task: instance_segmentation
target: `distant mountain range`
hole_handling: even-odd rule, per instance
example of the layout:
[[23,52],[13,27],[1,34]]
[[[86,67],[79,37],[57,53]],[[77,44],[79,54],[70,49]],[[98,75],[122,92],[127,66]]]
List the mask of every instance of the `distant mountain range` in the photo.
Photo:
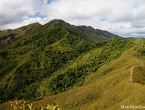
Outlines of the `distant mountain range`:
[[145,101],[144,97],[145,83],[145,69],[144,65],[145,51],[145,39],[141,38],[122,38],[109,32],[100,30],[87,26],[77,26],[71,25],[62,20],[53,20],[43,26],[38,23],[31,24],[17,29],[0,31],[0,103],[1,101],[0,109],[10,110],[9,100],[22,99],[32,101],[35,107],[38,108],[47,104],[47,103],[51,104],[56,103],[64,110],[102,110],[106,109],[114,110],[121,109],[121,105],[143,105]]
[[58,27],[56,28],[62,27],[66,28],[68,30],[75,31],[77,33],[82,35],[82,36],[87,38],[88,39],[95,41],[100,41],[105,40],[114,36],[117,36],[113,34],[106,31],[98,30],[100,29],[95,29],[91,27],[83,26],[74,26],[67,23],[61,20],[52,20],[52,21],[44,25],[42,25],[38,23],[28,24],[30,25],[25,26],[15,29],[10,29],[2,31],[0,31],[0,43],[3,44],[9,44],[18,39],[24,36],[32,35],[42,31],[43,30],[44,30],[51,27],[51,26],[55,28]]

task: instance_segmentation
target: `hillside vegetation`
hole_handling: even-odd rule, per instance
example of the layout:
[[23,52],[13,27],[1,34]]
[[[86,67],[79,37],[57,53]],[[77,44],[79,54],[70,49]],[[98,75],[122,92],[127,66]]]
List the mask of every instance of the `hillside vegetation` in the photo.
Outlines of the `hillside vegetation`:
[[[49,103],[50,104],[56,103],[64,110],[88,110],[109,109],[111,110],[120,109],[121,105],[129,105],[133,104],[136,105],[143,104],[145,100],[144,97],[144,83],[145,76],[144,72],[145,70],[144,63],[145,47],[144,49],[145,40],[141,38],[135,39],[131,38],[125,39],[114,35],[106,31],[96,30],[91,27],[81,26],[74,26],[67,23],[61,20],[54,20],[44,25],[33,25],[33,24],[24,27],[28,30],[22,34],[18,37],[14,37],[13,41],[7,44],[1,41],[0,54],[0,100],[2,104],[0,105],[0,109],[5,107],[9,108],[7,101],[12,100],[18,99],[22,99],[32,101],[36,108],[39,108]],[[139,95],[138,90],[141,90]],[[3,34],[1,38],[5,37]],[[31,25],[35,28],[32,29]],[[134,69],[133,67],[137,65]],[[131,75],[131,70],[132,69],[132,74]]]
[[53,104],[54,102],[58,104],[64,110],[100,110],[105,110],[103,109],[110,110],[116,110],[121,109],[121,105],[129,106],[132,105],[144,105],[145,100],[144,96],[145,92],[145,86],[139,83],[131,82],[130,81],[130,70],[134,65],[138,65],[142,67],[144,67],[144,62],[136,53],[133,48],[131,48],[123,53],[120,57],[120,58],[113,60],[110,62],[104,65],[95,72],[89,75],[85,78],[85,81],[84,86],[76,88],[58,95],[52,96],[36,102],[34,102],[35,106],[39,108],[42,105],[49,103]]

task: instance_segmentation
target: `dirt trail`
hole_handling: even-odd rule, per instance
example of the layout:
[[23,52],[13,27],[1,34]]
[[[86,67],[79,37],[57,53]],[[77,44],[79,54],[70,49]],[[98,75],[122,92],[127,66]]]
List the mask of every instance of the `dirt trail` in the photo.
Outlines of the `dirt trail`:
[[131,73],[130,78],[130,82],[133,82],[132,77],[133,77],[133,73],[134,69],[138,66],[136,65],[130,69]]

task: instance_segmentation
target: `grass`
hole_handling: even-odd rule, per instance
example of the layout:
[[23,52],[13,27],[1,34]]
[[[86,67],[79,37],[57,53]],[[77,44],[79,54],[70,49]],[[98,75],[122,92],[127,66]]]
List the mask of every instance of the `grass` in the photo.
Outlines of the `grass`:
[[145,68],[137,65],[133,68],[132,73],[132,82],[135,83],[145,84],[145,73],[144,75]]
[[[120,109],[121,105],[141,104],[143,105],[145,101],[144,94],[144,92],[145,86],[139,83],[131,83],[129,77],[130,79],[130,69],[135,65],[145,66],[144,65],[143,60],[138,56],[137,55],[133,48],[130,49],[123,53],[121,57],[110,62],[103,66],[96,72],[91,74],[86,77],[85,82],[86,86],[76,88],[67,92],[46,98],[34,103],[34,105],[35,105],[39,108],[40,104],[50,103],[54,103],[54,102],[60,105],[60,107],[64,110],[69,110],[67,109],[74,110],[82,110],[86,109],[88,110],[97,109],[95,110],[102,109],[100,110],[107,109],[113,110],[116,109]],[[139,91],[141,92],[139,94],[138,90]],[[67,101],[66,99],[67,96]]]
[[[9,105],[6,103],[3,104],[3,106],[1,106],[1,110],[39,110],[35,108],[32,103],[24,100],[17,100],[17,99],[14,101],[9,102]],[[39,109],[44,110],[62,110],[57,106],[59,105],[54,105],[52,106],[48,104],[44,106],[40,106],[42,107]]]
[[[84,86],[75,88],[57,95],[51,96],[50,96],[39,101],[37,101],[33,102],[33,105],[38,109],[42,106],[46,105],[48,102],[51,106],[54,103],[58,104],[63,110],[85,110],[83,109],[92,110],[99,110],[97,109],[103,110],[107,109],[108,110],[120,109],[121,105],[141,104],[143,105],[145,101],[144,95],[145,91],[144,93],[145,86],[139,83],[131,83],[130,80],[130,70],[133,66],[137,65],[143,68],[143,69],[134,71],[138,74],[143,73],[144,71],[144,61],[140,55],[133,49],[135,48],[130,48],[130,49],[126,51],[117,59],[113,60],[110,62],[104,65],[95,72],[88,75],[85,79]],[[91,58],[91,53],[94,52],[96,53],[99,52],[99,48],[98,50],[90,52],[81,57],[78,57],[78,61],[76,58],[76,62],[72,63],[74,67],[80,63],[82,63],[90,59]],[[0,104],[0,109],[8,104],[9,103],[5,103],[1,105]],[[45,83],[47,84],[47,80],[46,78],[46,83],[45,81],[43,90],[45,90]],[[139,74],[139,78],[136,79],[138,79],[143,76],[141,76]]]
[[[24,36],[8,48],[7,48],[6,52],[8,52],[7,58],[10,58],[0,65],[3,69],[2,70],[4,78],[1,76],[0,89],[1,89],[0,94],[3,99],[0,99],[1,102],[8,101],[0,105],[0,109],[10,110],[9,109],[9,100],[17,98],[22,100],[22,98],[33,101],[32,103],[36,109],[40,109],[42,106],[46,106],[48,104],[53,105],[54,103],[58,105],[64,110],[99,110],[111,109],[109,110],[120,109],[120,105],[138,104],[142,104],[145,102],[144,93],[145,88],[144,83],[145,62],[144,57],[145,56],[144,45],[145,39],[123,39],[115,38],[99,43],[94,44],[87,40],[86,36],[80,31],[71,30],[73,27],[71,29],[59,28],[56,22],[54,25],[48,24],[41,28],[41,32],[34,34],[29,31],[25,39]],[[138,67],[133,70],[133,82],[130,81],[131,73],[130,69],[136,65]],[[9,69],[6,73],[5,65]],[[17,65],[13,65],[13,62],[19,63]],[[47,29],[47,25],[48,25],[52,25],[48,28]],[[58,27],[55,29],[53,29],[53,25],[54,27]],[[41,98],[43,100],[37,100]],[[3,52],[3,48],[2,50],[0,52]]]

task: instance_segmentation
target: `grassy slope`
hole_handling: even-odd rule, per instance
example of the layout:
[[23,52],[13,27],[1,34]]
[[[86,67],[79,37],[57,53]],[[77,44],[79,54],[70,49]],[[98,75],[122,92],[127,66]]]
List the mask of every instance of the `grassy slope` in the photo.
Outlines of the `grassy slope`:
[[[33,100],[34,99],[42,98],[51,94],[56,94],[65,90],[67,90],[77,83],[77,85],[82,85],[78,82],[83,79],[82,76],[89,73],[88,71],[92,71],[98,69],[97,63],[104,63],[107,59],[101,58],[99,59],[105,61],[94,63],[93,60],[86,63],[86,62],[91,56],[90,54],[87,58],[81,58],[84,54],[90,51],[91,49],[96,48],[96,44],[88,38],[88,31],[84,32],[80,30],[75,26],[70,25],[60,20],[54,20],[44,25],[36,27],[33,31],[30,31],[32,25],[26,26],[27,32],[22,36],[14,42],[9,44],[7,48],[1,48],[0,53],[0,67],[2,68],[0,71],[0,94],[2,98],[0,100],[3,102],[12,99],[18,98],[29,99]],[[73,75],[73,81],[68,77]],[[5,51],[7,54],[6,56],[2,56]],[[93,69],[91,65],[97,65]],[[33,91],[37,91],[38,92],[34,95]],[[86,66],[90,66],[90,68],[88,67],[82,70]],[[56,85],[55,80],[59,80]],[[95,34],[97,39],[98,34]],[[58,85],[61,83],[62,87]],[[65,79],[64,82],[61,78]],[[83,60],[83,62],[79,61],[79,60]],[[44,85],[46,81],[47,85]],[[67,85],[63,85],[66,83],[67,81]],[[52,88],[51,92],[49,89]],[[97,56],[92,56],[94,58]],[[79,59],[77,60],[75,62],[75,59]],[[101,57],[100,53],[99,57]],[[5,57],[5,61],[3,57]],[[95,31],[94,29],[91,30]],[[30,92],[31,89],[31,94]]]
[[[144,97],[145,91],[145,86],[141,84],[137,83],[131,83],[130,80],[130,70],[133,66],[137,65],[143,68],[144,70],[144,61],[140,55],[134,48],[130,48],[130,49],[125,51],[118,59],[113,60],[110,62],[104,65],[100,68],[96,72],[92,73],[85,78],[84,86],[75,88],[66,92],[64,92],[60,94],[52,96],[50,96],[39,101],[32,102],[36,108],[38,108],[47,104],[51,104],[55,103],[59,105],[63,110],[97,110],[99,109],[116,110],[120,109],[121,105],[143,105],[145,102],[145,95]],[[7,102],[0,105],[0,109],[2,109],[9,110],[10,104],[10,102]],[[136,41],[135,39],[136,46],[145,41],[142,39],[137,39]],[[88,56],[89,58],[89,53],[82,57],[82,59],[87,59]]]
[[[30,96],[34,95],[34,91],[39,92],[40,97],[45,97],[49,95],[48,83],[51,82],[52,86],[55,85],[52,81],[55,77],[59,83],[68,83],[75,79],[72,79],[66,75],[72,73],[73,76],[78,75],[81,69],[82,78],[78,78],[71,86],[68,86],[67,90],[71,88],[75,88],[67,92],[63,92],[63,93],[49,97],[34,103],[35,107],[39,107],[47,103],[53,104],[54,102],[59,105],[65,110],[74,109],[82,110],[87,109],[89,110],[97,108],[103,109],[107,108],[108,109],[120,109],[120,104],[132,104],[131,102],[136,104],[140,103],[140,104],[144,102],[143,93],[144,86],[136,83],[130,83],[130,70],[133,66],[137,65],[141,67],[143,71],[137,70],[135,71],[143,73],[144,69],[144,63],[137,51],[132,48],[124,52],[122,56],[118,58],[122,51],[126,50],[127,46],[125,45],[130,45],[130,41],[113,39],[108,41],[107,41],[105,45],[99,48],[95,48],[85,51],[86,49],[81,53],[73,59],[67,60],[64,66],[59,65],[62,67],[54,71],[51,77],[45,77],[40,79],[36,82],[29,85],[24,90],[30,89],[25,96]],[[33,65],[33,70],[39,70],[38,73],[42,71],[38,69],[44,68],[46,64],[45,61],[48,62],[50,61],[46,59],[50,51],[54,56],[51,57],[55,59],[59,58],[55,54],[55,52],[59,52],[64,55],[63,52],[67,52],[72,51],[76,49],[77,52],[80,52],[84,46],[90,45],[90,43],[84,39],[82,39],[76,35],[75,31],[73,32],[69,31],[71,37],[69,36],[67,31],[63,29],[62,35],[63,37],[59,39],[52,43],[46,43],[51,45],[44,45],[46,40],[40,37],[40,39],[38,40],[31,41],[31,35],[26,38],[22,44],[15,49],[13,49],[17,43],[8,50],[7,49],[8,53],[12,53],[18,62],[19,62],[17,66],[7,74],[5,76],[0,83],[2,88],[9,86],[11,87],[15,87],[15,84],[21,84],[21,78],[19,83],[13,79],[15,78],[15,72],[19,70],[21,66],[24,67],[28,65],[23,66],[23,64],[28,64],[30,61],[30,65]],[[144,48],[144,39],[135,39],[135,46],[137,49]],[[84,86],[81,87],[77,87],[77,83],[79,86],[79,79],[83,79],[82,77],[86,77],[85,78]],[[54,27],[53,25],[47,24],[44,26],[50,25],[51,27],[47,30],[41,28],[41,32],[46,36],[49,29]],[[37,63],[32,61],[37,59],[40,61],[40,68],[38,68]],[[0,109],[1,109],[10,103],[5,103],[0,105]],[[61,76],[68,77],[69,81],[61,79]],[[31,61],[31,55],[37,55],[36,58]],[[29,79],[29,75],[25,74],[24,79]],[[72,37],[75,39],[75,42],[70,42]],[[61,89],[65,87],[64,85],[58,89],[62,92]],[[33,44],[41,44],[42,47],[37,46]],[[143,75],[137,75],[138,79]],[[32,92],[32,87],[35,87],[35,84],[37,89],[34,88]],[[85,74],[90,74],[87,76],[82,74],[82,72]],[[141,93],[137,94],[140,88]],[[101,65],[99,65],[98,61],[101,61]],[[93,71],[99,69],[99,70],[93,73]],[[9,93],[9,89],[5,94]],[[55,35],[57,30],[54,30]],[[23,55],[16,54],[17,52]],[[61,34],[57,33],[59,37]],[[142,53],[145,52],[141,49]],[[111,60],[112,62],[106,63]],[[36,71],[30,71],[34,73]],[[31,80],[33,81],[33,75]],[[23,91],[19,92],[15,96]],[[31,94],[28,94],[30,90]],[[39,37],[40,33],[39,35],[35,37]],[[119,59],[113,60],[115,58]],[[63,57],[66,58],[67,56]],[[103,66],[100,68],[98,67]],[[57,88],[54,89],[57,90]],[[138,97],[135,96],[138,95]]]
[[142,67],[144,67],[144,62],[136,53],[133,48],[131,48],[123,53],[121,57],[110,62],[103,66],[96,72],[91,74],[86,77],[86,86],[80,87],[58,95],[49,97],[42,100],[34,103],[37,107],[39,107],[48,103],[49,103],[53,104],[54,102],[59,105],[65,110],[71,109],[72,110],[83,110],[88,109],[86,110],[99,109],[106,109],[115,110],[120,109],[121,105],[143,105],[145,101],[144,95],[145,93],[144,88],[145,90],[145,86],[137,83],[131,83],[130,80],[130,70],[134,65],[138,65]]

